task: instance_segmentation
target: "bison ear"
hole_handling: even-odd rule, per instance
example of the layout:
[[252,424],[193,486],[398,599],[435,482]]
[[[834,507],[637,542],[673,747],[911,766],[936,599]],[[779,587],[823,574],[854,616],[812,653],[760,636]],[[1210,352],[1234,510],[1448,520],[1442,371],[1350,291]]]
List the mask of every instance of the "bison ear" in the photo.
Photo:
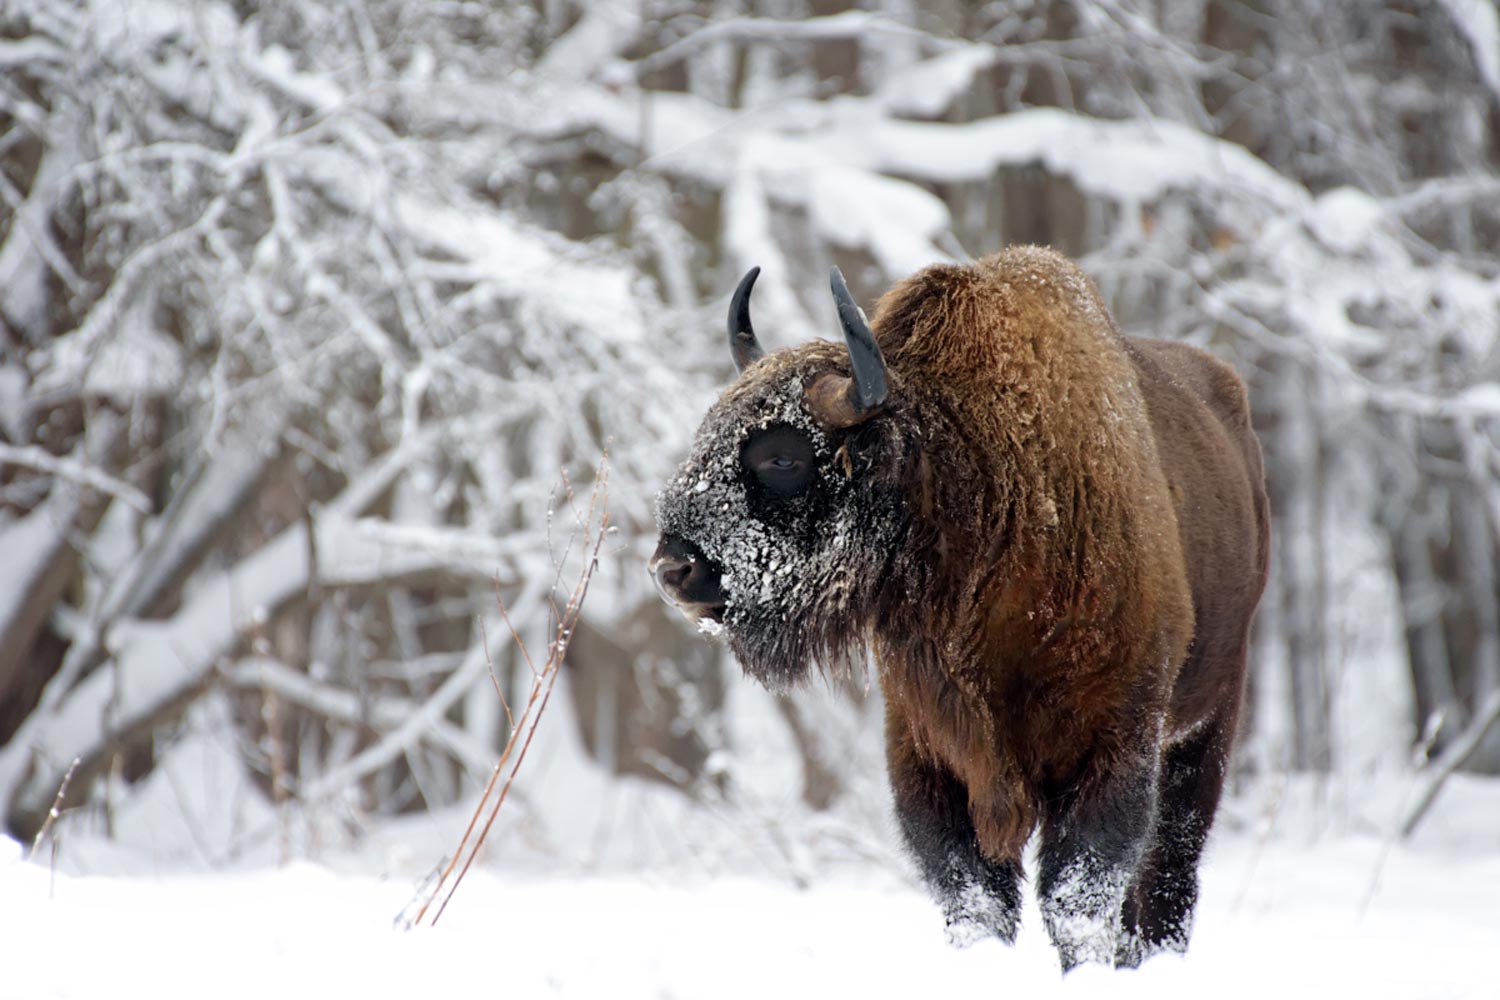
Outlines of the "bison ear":
[[827,374],[819,377],[806,390],[806,398],[813,415],[826,425],[837,428],[851,427],[868,419],[883,407],[887,396],[886,367],[879,346],[860,309],[854,301],[838,268],[833,266],[830,277],[831,287],[850,360],[852,377]]
[[742,373],[750,364],[764,356],[764,351],[756,339],[750,317],[749,302],[752,288],[761,269],[757,266],[751,268],[741,280],[731,299],[728,318],[728,334],[731,353],[738,371]]

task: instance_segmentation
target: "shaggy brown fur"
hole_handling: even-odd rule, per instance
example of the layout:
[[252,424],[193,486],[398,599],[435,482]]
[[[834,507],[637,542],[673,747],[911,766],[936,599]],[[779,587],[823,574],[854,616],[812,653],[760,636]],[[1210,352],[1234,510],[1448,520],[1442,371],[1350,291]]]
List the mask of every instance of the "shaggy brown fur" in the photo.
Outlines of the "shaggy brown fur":
[[937,571],[926,592],[948,599],[912,603],[894,594],[895,635],[945,638],[941,644],[883,641],[878,657],[893,726],[893,761],[899,774],[907,746],[924,763],[942,766],[967,786],[982,851],[995,860],[1019,861],[1042,800],[1074,786],[1099,765],[1130,753],[1142,720],[1163,708],[1192,635],[1192,603],[1172,505],[1133,364],[1089,286],[1071,266],[1052,254],[1026,248],[984,260],[974,267],[931,268],[895,288],[881,302],[873,322],[890,365],[901,376],[894,389],[934,442],[912,483],[911,502],[933,512],[923,518]]
[[[907,496],[923,534],[906,547],[935,553],[918,602],[899,592],[883,594],[877,654],[887,703],[889,764],[898,800],[927,800],[949,775],[963,786],[981,853],[992,862],[1017,864],[1037,822],[1061,821],[1070,805],[1117,795],[1111,783],[1154,766],[1152,758],[1196,732],[1212,728],[1218,756],[1205,780],[1218,786],[1240,699],[1250,621],[1266,577],[1269,525],[1259,449],[1250,427],[1244,386],[1230,368],[1188,345],[1121,338],[1089,281],[1067,260],[1039,248],[1016,248],[967,267],[931,267],[894,288],[879,303],[873,325],[894,375],[893,393],[927,434]],[[1126,941],[1119,959],[1139,960]]]
[[[1205,676],[1204,661],[1229,661],[1239,652],[1265,576],[1267,519],[1258,446],[1250,430],[1244,389],[1234,372],[1202,351],[1174,343],[1125,340],[1116,333],[1091,284],[1069,262],[1050,252],[1028,246],[990,257],[971,267],[932,267],[899,285],[881,300],[873,323],[902,399],[929,438],[908,495],[935,555],[928,593],[948,598],[917,602],[892,594],[890,613],[905,624],[882,632],[948,639],[938,646],[882,641],[879,656],[893,716],[905,722],[920,753],[1011,802],[995,819],[977,817],[987,855],[1018,860],[1039,800],[1059,783],[1073,784],[1090,755],[1118,757],[1133,727],[1115,715],[1171,709],[1164,736],[1169,743],[1205,720],[1238,690],[1238,678]],[[1199,639],[1191,670],[1178,677],[1196,628]]]
[[[1250,427],[1245,389],[1231,369],[1194,347],[1121,337],[1091,282],[1070,261],[1047,249],[1020,246],[966,266],[930,266],[882,297],[871,322],[887,365],[889,403],[854,427],[824,425],[814,437],[828,485],[812,488],[796,536],[810,553],[829,549],[819,526],[846,510],[891,510],[892,516],[852,545],[848,574],[827,574],[784,617],[813,638],[797,654],[872,643],[887,704],[888,769],[904,833],[959,940],[981,933],[1015,936],[1022,850],[1035,830],[1042,832],[1038,894],[1065,969],[1084,959],[1132,964],[1156,950],[1186,947],[1201,847],[1216,807],[1241,696],[1250,622],[1266,576],[1269,528],[1259,449]],[[808,388],[830,370],[847,373],[825,343],[777,353],[753,364],[709,419],[753,435],[777,420],[760,400],[783,379]],[[796,676],[794,667],[763,653],[775,632],[735,618],[732,605],[725,626],[747,669],[763,678]],[[726,549],[664,498],[668,530],[704,547],[709,565]]]

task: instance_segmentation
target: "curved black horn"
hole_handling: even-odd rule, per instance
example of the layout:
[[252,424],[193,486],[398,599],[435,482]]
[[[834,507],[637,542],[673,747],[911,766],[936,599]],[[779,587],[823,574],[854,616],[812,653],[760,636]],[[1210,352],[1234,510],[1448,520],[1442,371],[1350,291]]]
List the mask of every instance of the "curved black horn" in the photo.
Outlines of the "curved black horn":
[[862,412],[867,412],[884,404],[887,394],[886,367],[879,347],[862,311],[854,301],[837,266],[831,268],[831,286],[848,351],[853,375],[850,401]]
[[760,271],[758,266],[751,268],[741,280],[731,299],[728,318],[728,331],[731,353],[738,371],[743,372],[750,364],[764,356],[764,351],[756,339],[751,322],[749,304],[751,291]]

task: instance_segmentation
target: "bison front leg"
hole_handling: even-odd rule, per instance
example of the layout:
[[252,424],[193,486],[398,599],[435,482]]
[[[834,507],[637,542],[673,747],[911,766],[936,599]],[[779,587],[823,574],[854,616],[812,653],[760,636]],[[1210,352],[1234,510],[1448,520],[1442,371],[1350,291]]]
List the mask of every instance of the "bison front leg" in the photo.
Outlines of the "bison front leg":
[[903,724],[888,721],[888,760],[895,810],[907,847],[919,865],[926,884],[945,915],[949,942],[964,947],[992,934],[1009,943],[1015,942],[1020,912],[1020,866],[1018,861],[996,862],[981,854],[965,788],[949,771],[920,760]]
[[1046,929],[1058,952],[1064,973],[1085,961],[1113,965],[1121,926],[1121,909],[1148,842],[1154,823],[1159,758],[1154,750],[1128,762],[1113,761],[1105,773],[1093,775],[1072,794],[1058,795],[1044,819],[1039,860],[1038,895]]

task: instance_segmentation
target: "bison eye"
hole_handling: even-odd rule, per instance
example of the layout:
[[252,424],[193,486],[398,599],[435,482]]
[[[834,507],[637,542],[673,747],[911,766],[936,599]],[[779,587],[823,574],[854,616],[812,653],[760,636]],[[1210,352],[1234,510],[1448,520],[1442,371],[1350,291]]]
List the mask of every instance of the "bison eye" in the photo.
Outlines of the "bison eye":
[[815,451],[811,440],[805,432],[786,425],[778,425],[755,432],[746,442],[741,455],[743,465],[761,486],[773,495],[784,498],[791,498],[804,492],[812,480],[815,464]]

